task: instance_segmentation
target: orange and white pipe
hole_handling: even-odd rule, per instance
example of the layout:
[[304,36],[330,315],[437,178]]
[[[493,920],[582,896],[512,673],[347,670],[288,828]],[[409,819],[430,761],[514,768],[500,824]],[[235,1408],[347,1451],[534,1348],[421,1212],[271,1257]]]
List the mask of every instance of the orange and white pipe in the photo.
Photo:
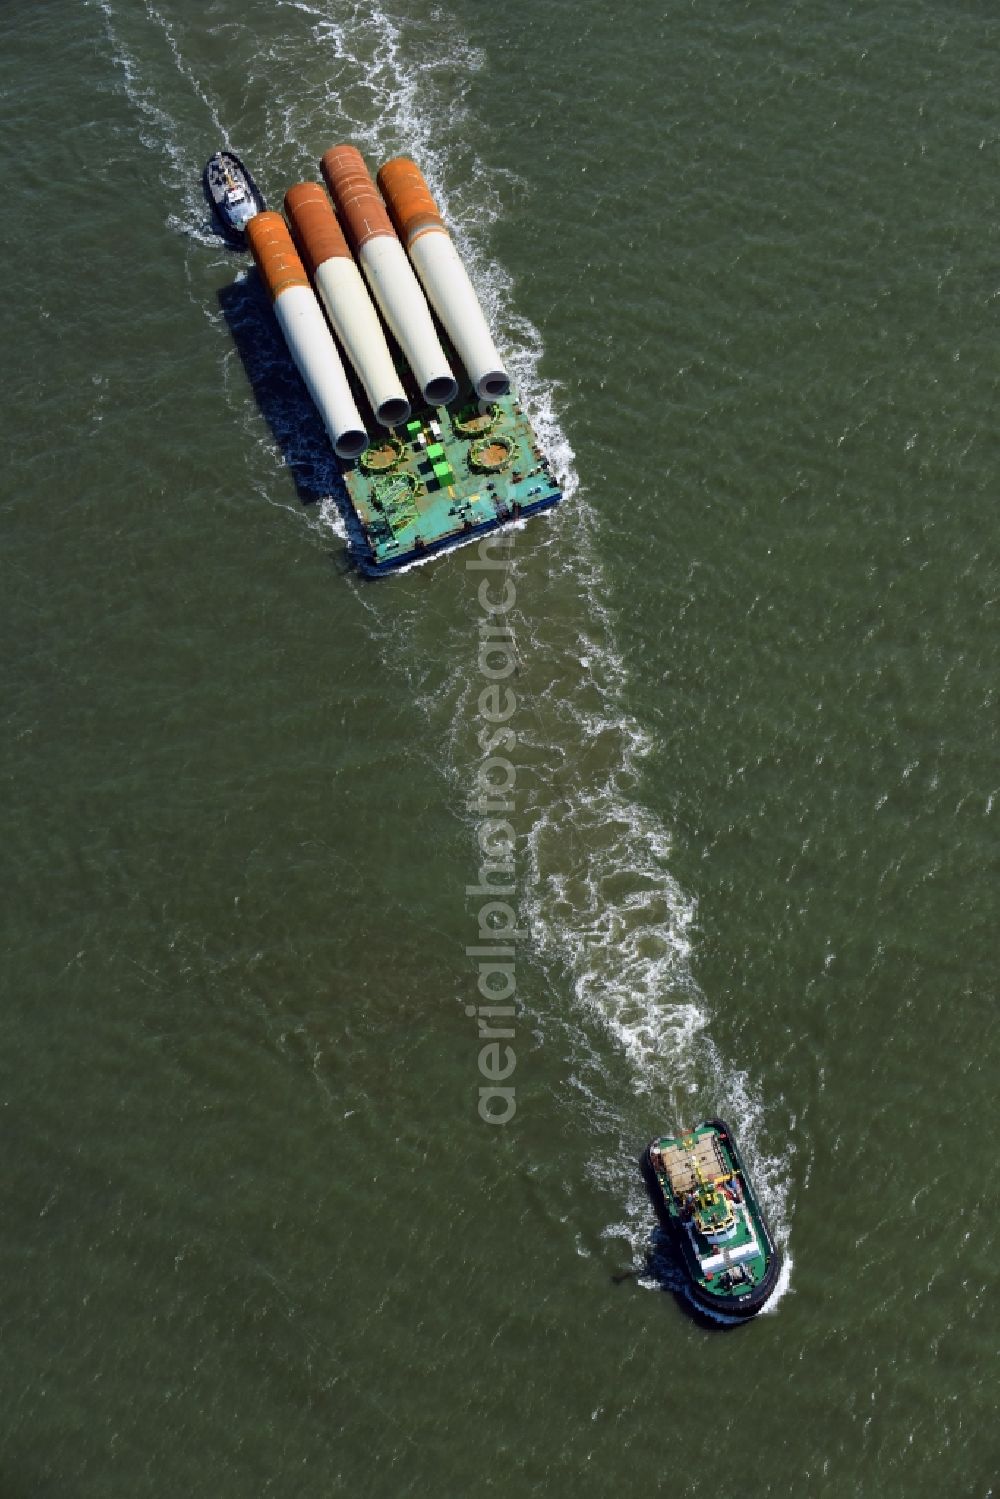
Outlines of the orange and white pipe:
[[401,347],[427,403],[432,406],[446,405],[457,397],[458,386],[442,348],[422,290],[361,155],[356,148],[346,144],[333,147],[324,154],[321,163],[323,175],[352,248],[386,324]]
[[510,379],[500,359],[477,296],[464,265],[445,226],[422,173],[413,161],[402,156],[386,163],[377,174],[377,182],[397,232],[410,257],[429,300],[449,336],[481,400],[495,400],[509,393]]
[[295,240],[332,327],[364,387],[375,416],[382,425],[391,428],[409,420],[410,408],[396,370],[376,311],[323,186],[315,183],[300,183],[288,190],[283,201]]
[[282,217],[274,212],[261,212],[249,220],[245,230],[256,265],[271,294],[275,315],[294,361],[319,412],[337,455],[344,460],[358,457],[368,447],[368,438],[334,340]]

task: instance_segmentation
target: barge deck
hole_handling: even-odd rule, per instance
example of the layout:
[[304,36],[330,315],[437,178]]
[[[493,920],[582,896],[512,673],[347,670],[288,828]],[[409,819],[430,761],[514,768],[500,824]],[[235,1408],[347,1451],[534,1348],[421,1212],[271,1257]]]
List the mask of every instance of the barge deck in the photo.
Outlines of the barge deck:
[[359,459],[340,463],[346,488],[363,536],[356,561],[364,571],[377,576],[550,507],[559,502],[562,493],[514,392],[485,407],[469,392],[450,408],[417,406],[409,422],[391,433],[383,432]]

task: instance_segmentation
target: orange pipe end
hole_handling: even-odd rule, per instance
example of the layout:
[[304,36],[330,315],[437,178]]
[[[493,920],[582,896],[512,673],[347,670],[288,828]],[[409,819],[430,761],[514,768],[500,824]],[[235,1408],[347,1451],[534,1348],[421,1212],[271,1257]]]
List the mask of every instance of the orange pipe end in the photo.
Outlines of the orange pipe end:
[[246,233],[258,270],[274,299],[291,286],[309,286],[309,281],[301,260],[296,251],[289,231],[281,215],[273,212],[262,212],[250,219],[247,225]]
[[352,145],[342,144],[329,149],[321,158],[321,170],[341,221],[355,251],[377,235],[395,235],[386,209],[360,152]]
[[352,259],[351,252],[326,193],[320,185],[315,183],[301,183],[290,188],[285,194],[284,208],[291,225],[293,237],[308,271],[313,276],[320,265],[332,257]]
[[398,156],[382,166],[377,175],[377,183],[386,202],[391,219],[399,236],[408,248],[420,234],[430,230],[447,231],[436,204],[421,171],[412,160]]

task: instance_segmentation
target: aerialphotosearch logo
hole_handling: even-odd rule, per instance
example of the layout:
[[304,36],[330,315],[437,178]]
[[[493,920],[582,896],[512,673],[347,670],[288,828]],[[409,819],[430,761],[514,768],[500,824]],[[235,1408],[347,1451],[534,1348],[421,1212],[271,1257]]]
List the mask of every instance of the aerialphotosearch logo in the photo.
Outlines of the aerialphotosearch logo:
[[479,1003],[465,1007],[467,1016],[478,1020],[478,1069],[486,1084],[479,1087],[478,1113],[485,1122],[498,1126],[512,1121],[516,1111],[515,1087],[510,1081],[516,1069],[516,1054],[510,1042],[515,1038],[516,941],[525,937],[511,899],[516,893],[515,830],[510,818],[515,809],[516,770],[509,756],[518,740],[512,722],[519,701],[508,681],[517,667],[513,632],[506,620],[517,595],[509,571],[515,532],[506,532],[483,539],[476,557],[466,562],[468,571],[484,573],[477,594],[484,615],[479,624],[478,671],[485,684],[478,695],[478,712],[482,722],[477,738],[483,757],[478,766],[471,808],[480,818],[477,831],[481,860],[477,885],[466,886],[466,894],[483,900],[478,913],[478,942],[466,949],[468,957],[477,959]]

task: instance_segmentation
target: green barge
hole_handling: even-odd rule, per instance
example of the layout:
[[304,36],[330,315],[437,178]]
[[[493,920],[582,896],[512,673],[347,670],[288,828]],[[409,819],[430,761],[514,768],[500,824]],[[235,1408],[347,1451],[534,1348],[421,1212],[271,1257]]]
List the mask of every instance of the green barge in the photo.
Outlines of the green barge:
[[726,1122],[717,1118],[698,1124],[686,1135],[657,1137],[648,1145],[641,1162],[644,1177],[659,1219],[673,1241],[686,1275],[688,1295],[697,1307],[728,1320],[745,1319],[759,1312],[775,1292],[782,1260],[747,1172],[733,1134]]
[[351,547],[359,568],[372,575],[383,574],[555,505],[561,499],[561,490],[514,392],[488,404],[473,397],[471,390],[450,407],[415,406],[410,422],[378,437],[358,459],[340,464],[352,510],[359,523]]

